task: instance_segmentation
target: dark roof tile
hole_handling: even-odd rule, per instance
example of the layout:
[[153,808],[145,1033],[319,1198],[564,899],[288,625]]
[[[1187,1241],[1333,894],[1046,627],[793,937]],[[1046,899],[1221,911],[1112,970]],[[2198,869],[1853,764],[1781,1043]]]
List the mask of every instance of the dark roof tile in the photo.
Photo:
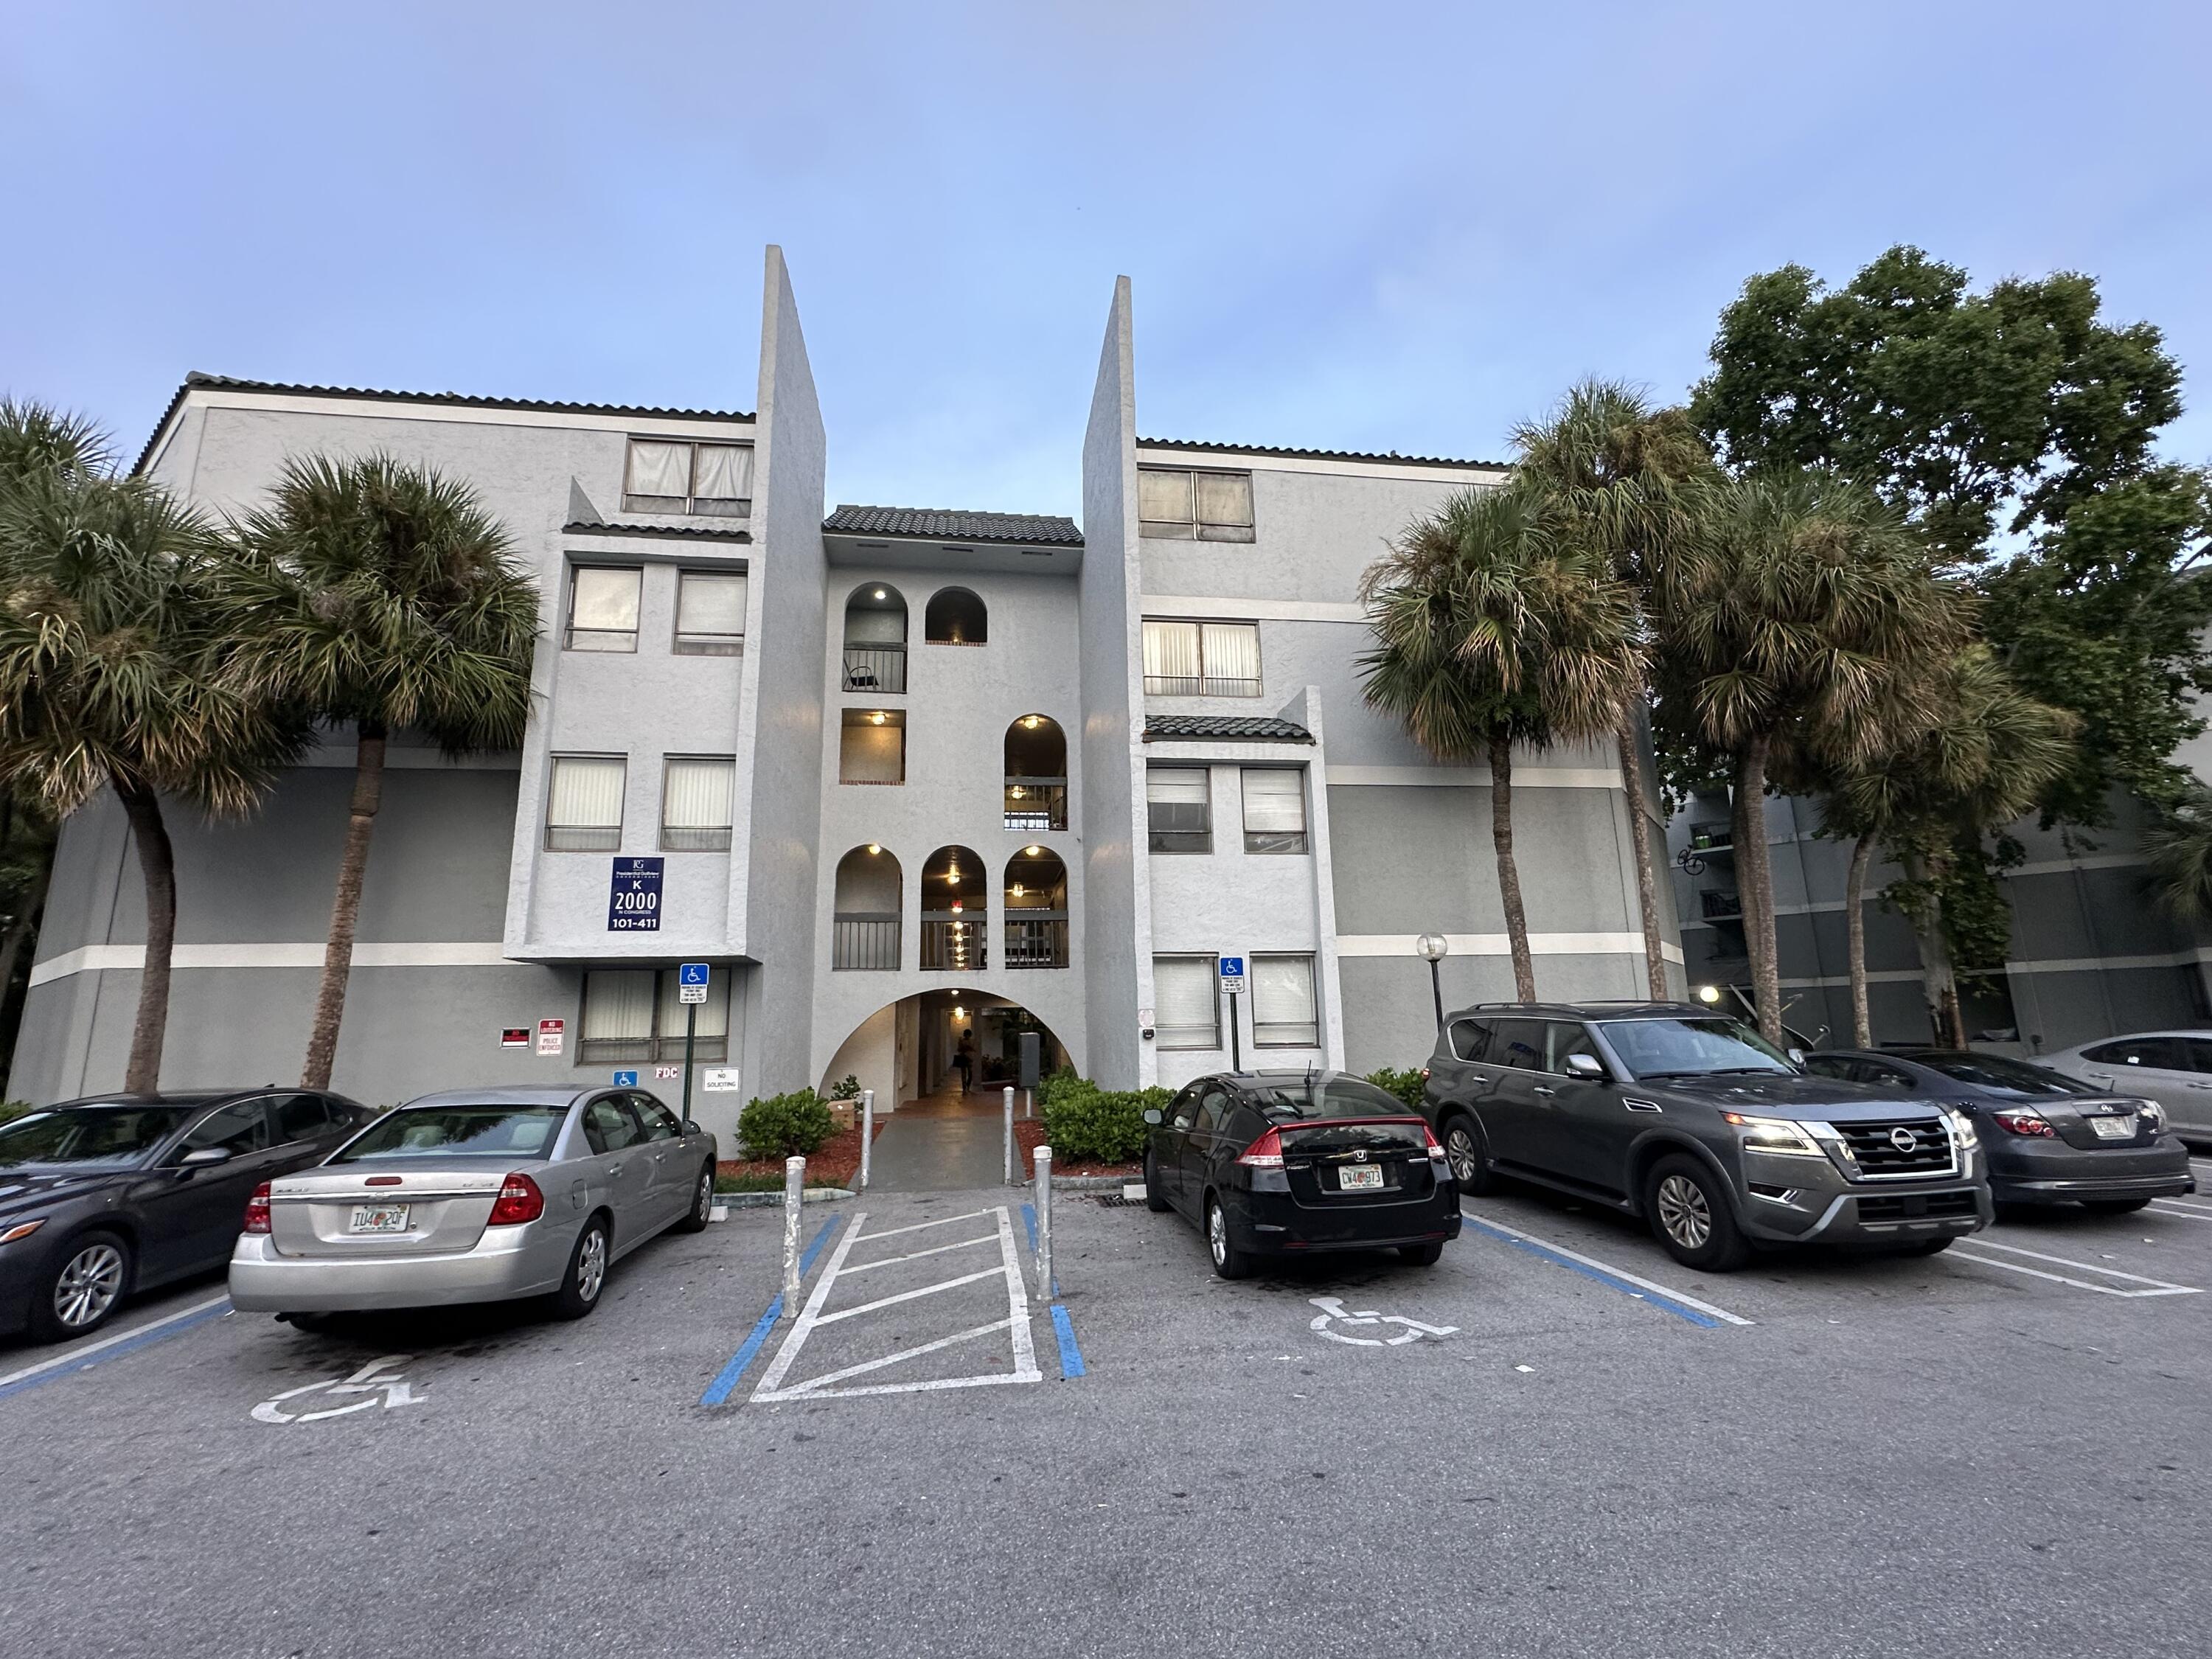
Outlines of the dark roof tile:
[[1142,732],[1146,742],[1165,740],[1235,740],[1304,744],[1316,741],[1308,729],[1291,720],[1273,717],[1226,716],[1188,714],[1148,714]]
[[1511,471],[1511,462],[1345,451],[1147,438],[1139,436],[1135,441],[1139,448],[1164,449],[1198,453],[1276,456],[1290,458],[1385,463],[1424,466]]
[[824,533],[916,538],[942,541],[1082,546],[1083,533],[1071,519],[1053,515],[877,507],[841,504],[823,523]]

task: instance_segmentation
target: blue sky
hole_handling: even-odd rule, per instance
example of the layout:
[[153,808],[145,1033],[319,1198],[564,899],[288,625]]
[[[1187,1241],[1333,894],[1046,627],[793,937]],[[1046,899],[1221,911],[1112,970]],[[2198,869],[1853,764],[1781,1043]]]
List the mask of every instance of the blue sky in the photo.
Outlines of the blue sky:
[[362,3],[165,5],[0,0],[0,125],[11,232],[0,255],[0,389],[86,410],[135,450],[186,369],[307,382],[724,408],[754,404],[762,245],[787,249],[830,427],[831,501],[1072,512],[1081,428],[1114,276],[1134,280],[1140,430],[1148,435],[1486,457],[1577,375],[1603,372],[1674,398],[1699,374],[1717,313],[1748,273],[1795,259],[1838,281],[1893,241],[1912,240],[1986,278],[2073,268],[2100,277],[2110,316],[2155,321],[2192,375],[2173,453],[2212,459],[2212,146],[2203,121],[2212,9],[2197,3],[1393,5],[1112,4],[882,5]]

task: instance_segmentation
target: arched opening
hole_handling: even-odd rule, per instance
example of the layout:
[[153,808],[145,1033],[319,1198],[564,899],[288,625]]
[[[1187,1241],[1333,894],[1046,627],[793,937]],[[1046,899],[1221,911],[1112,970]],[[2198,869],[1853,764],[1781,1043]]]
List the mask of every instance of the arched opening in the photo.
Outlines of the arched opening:
[[1066,829],[1066,744],[1062,727],[1048,716],[1033,713],[1018,718],[1007,727],[1004,742],[1005,763],[1004,826],[1010,831],[1030,833]]
[[1008,969],[1065,968],[1068,965],[1068,908],[1066,872],[1061,858],[1049,848],[1032,844],[1008,860],[1005,877],[1003,963]]
[[956,845],[939,848],[926,862],[922,871],[921,968],[927,971],[980,972],[988,967],[987,878],[985,864],[971,849]]
[[901,919],[902,899],[902,872],[897,858],[879,844],[872,843],[848,851],[836,866],[833,902],[833,969],[893,971],[901,966]]
[[988,642],[988,612],[982,599],[970,590],[955,586],[939,590],[927,602],[925,618],[926,642],[962,645],[979,645]]
[[871,582],[854,591],[846,606],[843,632],[843,690],[902,694],[906,690],[907,604],[900,592],[884,582]]

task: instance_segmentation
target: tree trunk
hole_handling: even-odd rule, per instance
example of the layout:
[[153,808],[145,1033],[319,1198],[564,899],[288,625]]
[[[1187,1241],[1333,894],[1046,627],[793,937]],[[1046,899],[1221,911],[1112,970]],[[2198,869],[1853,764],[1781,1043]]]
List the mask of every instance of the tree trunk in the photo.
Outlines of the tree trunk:
[[1769,739],[1762,734],[1748,740],[1736,760],[1735,857],[1753,996],[1760,1033],[1769,1042],[1780,1046],[1784,1040],[1770,862],[1765,830],[1764,799]]
[[1654,1001],[1668,1000],[1668,994],[1650,823],[1644,810],[1643,776],[1633,712],[1626,714],[1617,733],[1635,864],[1646,964],[1648,994]]
[[1963,1050],[1967,1045],[1954,963],[1944,925],[1942,899],[1936,885],[1944,873],[1943,868],[1916,854],[1905,859],[1906,873],[1924,896],[1912,918],[1921,961],[1923,991],[1935,1043]]
[[301,1086],[320,1090],[329,1087],[350,971],[360,900],[375,818],[380,807],[386,744],[386,729],[380,723],[364,720],[358,723],[356,772],[314,1018]]
[[1848,969],[1852,1009],[1854,1046],[1863,1050],[1873,1046],[1866,963],[1863,907],[1866,882],[1876,840],[1872,830],[1860,836],[1853,848],[1846,887]]
[[1513,842],[1511,812],[1511,758],[1510,738],[1493,735],[1490,744],[1490,761],[1493,843],[1518,1000],[1534,1002],[1536,994],[1532,957]]
[[173,853],[156,793],[142,783],[117,778],[112,782],[129,818],[145,889],[146,940],[139,1000],[124,1086],[126,1093],[157,1093],[167,1017],[175,934],[176,899]]

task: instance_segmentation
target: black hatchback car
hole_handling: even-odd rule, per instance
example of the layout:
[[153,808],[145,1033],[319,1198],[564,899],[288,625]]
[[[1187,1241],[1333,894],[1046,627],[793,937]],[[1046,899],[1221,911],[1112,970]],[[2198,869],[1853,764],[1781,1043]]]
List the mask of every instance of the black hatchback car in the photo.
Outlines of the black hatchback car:
[[1423,1119],[1395,1097],[1358,1078],[1331,1071],[1218,1073],[1193,1081],[1164,1109],[1146,1109],[1146,1197],[1153,1212],[1178,1209],[1201,1228],[1218,1275],[1233,1279],[1249,1275],[1259,1257],[1394,1248],[1411,1261],[1432,1265],[1461,1228],[1457,1190],[1439,1146]]
[[0,1335],[25,1331],[48,1341],[84,1336],[104,1324],[125,1295],[219,1267],[228,1260],[242,1226],[248,1200],[258,1184],[318,1162],[377,1115],[371,1109],[330,1093],[266,1088],[250,1091],[100,1097],[57,1105],[0,1125]]
[[2195,1191],[2187,1147],[2167,1130],[2164,1108],[2145,1098],[2112,1094],[2040,1066],[2006,1056],[1970,1051],[1916,1049],[1899,1052],[1834,1050],[1812,1054],[1804,1064],[1812,1073],[1948,1103],[1972,1119],[1980,1133],[1994,1199],[2001,1205],[2044,1206],[2072,1201],[2095,1213],[2120,1214],[2141,1209],[2153,1199]]

